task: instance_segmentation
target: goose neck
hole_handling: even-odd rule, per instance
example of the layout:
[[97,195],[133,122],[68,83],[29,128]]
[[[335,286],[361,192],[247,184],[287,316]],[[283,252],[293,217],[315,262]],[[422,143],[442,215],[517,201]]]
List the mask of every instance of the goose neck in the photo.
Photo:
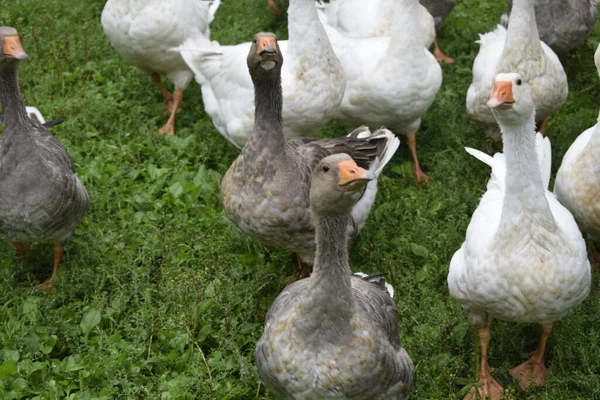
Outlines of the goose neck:
[[401,54],[403,58],[406,57],[407,48],[424,49],[424,41],[423,28],[421,24],[421,7],[418,0],[398,0],[393,5],[392,11],[394,12],[393,23],[391,30],[391,41],[396,52]]
[[17,77],[17,70],[18,66],[17,62],[7,62],[0,65],[0,102],[2,106],[3,122],[2,122],[4,134],[15,131],[15,127],[22,125],[30,124],[30,120],[26,112],[25,107],[19,89]]
[[533,113],[526,123],[519,126],[500,124],[503,137],[506,168],[506,174],[505,181],[506,187],[500,227],[511,232],[515,225],[528,224],[540,224],[552,229],[557,228],[545,195],[546,189],[543,182],[536,147],[536,137],[534,116]]
[[288,11],[288,22],[289,20],[288,35],[289,39],[288,44],[288,60],[292,61],[298,58],[305,58],[308,56],[312,59],[320,57],[324,54],[334,54],[333,49],[327,38],[327,34],[319,19],[314,0],[290,0]]
[[536,21],[535,13],[534,0],[514,0],[514,2],[509,21],[509,25],[507,31],[507,36],[503,54],[510,50],[519,56],[534,54],[542,52]]
[[283,153],[285,146],[285,140],[283,134],[282,111],[282,95],[281,80],[280,76],[267,76],[256,79],[253,78],[255,91],[255,119],[253,131],[243,151],[245,153],[269,151],[277,155]]
[[351,271],[348,261],[347,238],[347,228],[350,221],[350,215],[313,215],[316,227],[316,255],[312,274],[310,278],[310,288],[307,294],[308,301],[306,305],[307,317],[304,321],[305,334],[333,343],[345,337],[351,333],[350,323],[354,310],[351,281]]

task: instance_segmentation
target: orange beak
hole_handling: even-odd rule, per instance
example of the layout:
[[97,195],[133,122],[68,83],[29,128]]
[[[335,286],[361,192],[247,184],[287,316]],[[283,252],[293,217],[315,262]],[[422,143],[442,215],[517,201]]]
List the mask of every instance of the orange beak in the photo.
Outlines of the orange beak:
[[23,48],[22,47],[19,36],[4,37],[4,45],[3,54],[4,56],[8,55],[20,60],[24,60],[28,57]]
[[514,100],[512,90],[512,82],[508,81],[499,81],[494,84],[491,96],[487,104],[490,109],[511,109],[515,101]]
[[258,45],[257,53],[263,57],[262,61],[270,61],[274,60],[274,57],[277,53],[277,39],[272,36],[262,36],[258,38],[258,42],[257,47]]
[[352,160],[346,160],[338,163],[339,181],[338,185],[347,191],[351,191],[363,188],[373,177],[372,173],[360,167]]

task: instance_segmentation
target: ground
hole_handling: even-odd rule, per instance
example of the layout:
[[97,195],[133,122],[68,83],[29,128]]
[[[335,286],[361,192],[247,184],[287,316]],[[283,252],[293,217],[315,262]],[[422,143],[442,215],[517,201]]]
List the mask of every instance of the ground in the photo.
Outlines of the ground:
[[[103,1],[19,0],[0,3],[0,22],[18,29],[30,58],[21,64],[20,81],[26,104],[37,106],[48,119],[63,117],[67,120],[52,130],[68,149],[92,199],[91,211],[66,247],[65,259],[56,279],[57,293],[49,296],[28,289],[46,278],[51,270],[51,244],[38,244],[36,257],[23,267],[9,242],[0,242],[0,399],[273,399],[259,382],[253,360],[254,345],[261,334],[266,309],[298,267],[291,252],[262,246],[238,231],[225,217],[219,198],[219,182],[238,151],[220,136],[203,110],[200,88],[193,82],[185,93],[183,108],[177,118],[177,134],[172,137],[154,135],[168,117],[161,114],[162,99],[148,77],[126,64],[111,48],[99,25]],[[464,239],[466,227],[489,178],[489,169],[462,150],[465,145],[493,153],[495,147],[465,112],[465,95],[471,79],[471,66],[478,49],[477,34],[492,30],[505,6],[504,1],[460,0],[438,35],[441,46],[457,63],[443,66],[444,82],[435,102],[424,118],[419,135],[419,157],[432,183],[417,189],[405,142],[380,178],[378,198],[372,213],[350,255],[353,269],[369,273],[386,272],[396,291],[402,341],[418,370],[414,399],[461,399],[476,380],[477,347],[465,313],[449,295],[446,284],[449,261]],[[493,375],[508,390],[508,399],[539,399],[566,400],[600,398],[600,313],[598,277],[594,278],[589,298],[555,326],[548,347],[549,386],[525,393],[512,380],[507,370],[521,363],[537,345],[537,326],[494,322],[490,347],[490,364],[497,369]],[[595,123],[600,105],[600,83],[592,59],[600,34],[598,27],[590,39],[563,59],[571,87],[568,102],[550,121],[554,175],[566,150],[579,133]],[[274,31],[281,39],[287,36],[285,15],[274,17],[263,0],[224,0],[212,26],[213,38],[226,45],[247,41],[258,31]],[[340,136],[345,131],[333,121],[319,135]]]

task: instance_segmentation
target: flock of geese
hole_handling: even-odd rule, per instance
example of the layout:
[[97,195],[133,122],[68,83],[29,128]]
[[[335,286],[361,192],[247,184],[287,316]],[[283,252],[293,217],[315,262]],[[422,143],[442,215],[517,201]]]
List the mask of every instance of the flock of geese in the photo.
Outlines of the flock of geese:
[[[171,114],[159,133],[172,134],[184,91],[194,78],[201,87],[205,109],[219,132],[242,151],[221,182],[221,198],[226,215],[241,230],[265,244],[287,248],[297,252],[301,278],[284,288],[271,307],[255,355],[259,377],[269,390],[284,399],[407,399],[414,383],[414,365],[400,343],[393,290],[382,275],[352,273],[347,249],[365,223],[377,193],[377,179],[401,143],[396,135],[405,135],[418,183],[429,179],[419,166],[415,136],[442,83],[441,62],[454,62],[440,50],[435,38],[442,21],[456,3],[451,0],[379,0],[331,0],[289,0],[289,39],[281,42],[271,33],[257,33],[251,42],[226,47],[210,40],[210,25],[220,1],[174,0],[108,0],[100,18],[105,32],[116,52],[151,76]],[[596,0],[513,0],[500,26],[480,37],[480,50],[473,66],[473,81],[466,94],[467,110],[491,138],[503,145],[503,152],[492,156],[468,147],[467,152],[491,167],[491,178],[468,227],[465,241],[450,260],[448,288],[478,331],[481,349],[479,380],[465,398],[502,398],[503,388],[492,376],[486,357],[492,319],[541,324],[541,341],[529,360],[510,371],[523,389],[544,384],[548,373],[544,365],[545,346],[553,325],[587,297],[591,285],[590,265],[581,231],[600,241],[600,162],[600,122],[581,134],[563,157],[553,193],[549,191],[551,142],[543,136],[549,116],[563,106],[568,94],[567,78],[558,56],[585,41],[596,23]],[[53,273],[39,288],[46,293],[56,291],[53,282],[68,237],[84,218],[91,200],[77,176],[66,148],[48,131],[55,122],[45,122],[42,115],[26,108],[18,88],[17,68],[28,57],[14,28],[0,26],[0,99],[3,115],[3,133],[0,137],[0,236],[12,242],[19,255],[28,257],[30,242],[53,241],[54,247]],[[329,119],[337,119],[353,131],[344,138],[310,139]],[[171,94],[160,81],[164,75],[176,86]],[[594,56],[600,74],[600,48]],[[276,13],[274,1],[266,0]]]

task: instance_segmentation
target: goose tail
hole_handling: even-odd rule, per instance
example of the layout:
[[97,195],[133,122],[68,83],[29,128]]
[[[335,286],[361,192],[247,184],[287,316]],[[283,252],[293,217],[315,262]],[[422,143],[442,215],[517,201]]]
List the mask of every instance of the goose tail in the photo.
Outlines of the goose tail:
[[385,278],[386,273],[381,273],[369,275],[361,272],[356,272],[351,275],[360,278],[370,283],[373,283],[383,291],[387,293],[392,299],[394,295],[394,290],[391,284],[388,283]]

